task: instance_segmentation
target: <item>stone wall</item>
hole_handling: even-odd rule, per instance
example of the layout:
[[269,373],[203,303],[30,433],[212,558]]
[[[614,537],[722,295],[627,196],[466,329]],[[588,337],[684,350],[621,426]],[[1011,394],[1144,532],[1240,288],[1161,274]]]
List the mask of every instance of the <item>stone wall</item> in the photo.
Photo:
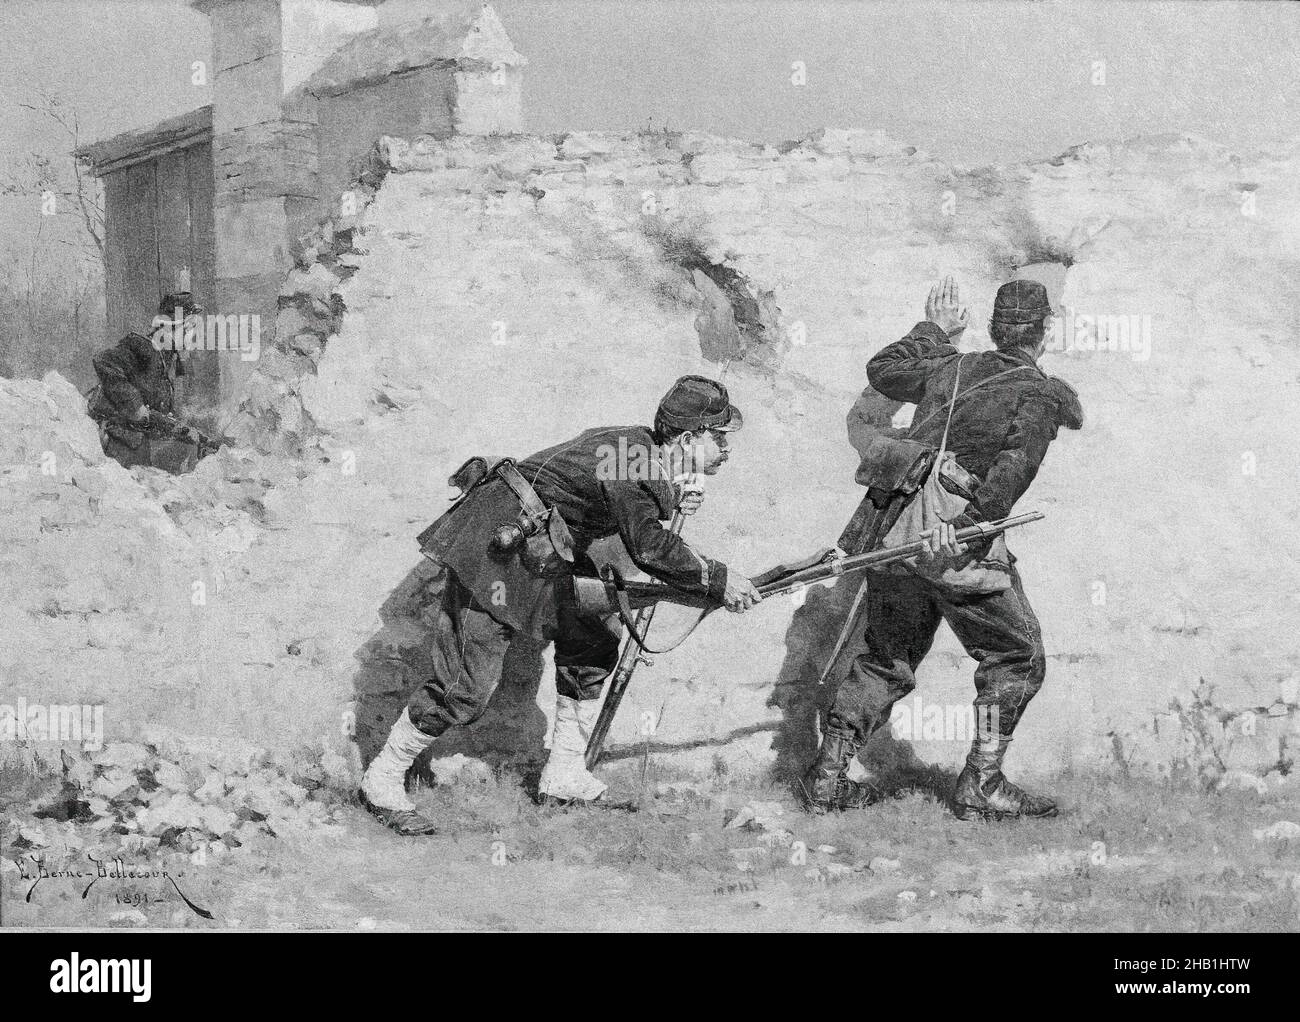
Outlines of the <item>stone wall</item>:
[[[486,6],[462,3],[431,10],[400,6],[372,8],[314,0],[212,0],[201,5],[212,21],[215,70],[213,109],[215,179],[217,304],[224,315],[258,315],[264,327],[263,344],[270,345],[280,281],[302,251],[296,243],[323,218],[339,214],[335,201],[363,169],[372,144],[382,134],[447,136],[453,132],[518,131],[522,58],[514,52],[495,14]],[[221,393],[224,406],[234,406],[248,381],[248,363],[230,358],[222,367]]]
[[[1294,759],[1296,659],[1282,619],[1293,601],[1262,538],[1293,511],[1275,425],[1297,415],[1286,393],[1296,352],[1281,341],[1293,310],[1281,277],[1291,256],[1288,220],[1243,218],[1233,183],[1247,179],[1286,209],[1291,157],[1238,156],[1198,139],[1160,140],[1007,168],[955,169],[872,133],[827,131],[778,147],[686,134],[388,140],[380,149],[388,173],[352,237],[361,267],[336,289],[347,310],[309,374],[293,385],[323,447],[352,451],[372,487],[397,487],[388,471],[425,477],[429,511],[410,504],[410,533],[440,505],[438,480],[476,449],[526,454],[595,423],[649,418],[657,395],[682,371],[724,377],[748,420],[691,533],[705,551],[753,571],[832,542],[860,496],[844,422],[865,385],[864,361],[915,323],[931,280],[955,272],[973,311],[964,348],[983,348],[993,291],[1019,267],[1057,257],[1071,263],[1059,301],[1070,315],[1135,314],[1151,318],[1149,347],[1083,333],[1044,363],[1079,389],[1088,420],[1082,433],[1061,432],[1023,507],[1045,509],[1049,520],[1011,539],[1048,641],[1048,683],[1027,717],[1014,757],[1024,767],[1094,766],[1188,770],[1221,781],[1246,762],[1276,774]],[[664,714],[655,746],[694,763],[798,764],[815,742],[821,662],[854,592],[843,584],[739,619],[719,618],[638,682],[613,740],[634,743],[641,713]],[[956,763],[966,745],[928,727],[927,707],[945,712],[970,702],[973,664],[945,629],[921,672],[915,741],[885,742],[882,752]],[[1278,283],[1268,307],[1248,301],[1244,274]],[[393,586],[408,572],[413,551],[389,563]],[[1209,494],[1229,492],[1240,513],[1228,516]],[[669,635],[682,623],[665,614],[656,626]],[[1192,298],[1209,288],[1219,305]],[[389,531],[401,537],[398,507]]]
[[448,136],[456,129],[457,94],[454,80],[456,73],[450,66],[434,66],[396,75],[340,93],[323,96],[318,104],[319,188],[323,212],[332,200],[348,190],[378,138],[383,134]]

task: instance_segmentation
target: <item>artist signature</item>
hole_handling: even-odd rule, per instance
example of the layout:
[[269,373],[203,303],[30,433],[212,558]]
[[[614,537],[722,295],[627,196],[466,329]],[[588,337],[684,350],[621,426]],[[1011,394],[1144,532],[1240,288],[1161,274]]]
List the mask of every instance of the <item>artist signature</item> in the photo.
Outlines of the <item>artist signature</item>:
[[[87,851],[86,858],[92,865],[88,867],[68,866],[61,868],[49,868],[44,859],[34,854],[28,856],[29,863],[19,858],[14,860],[19,869],[21,881],[31,883],[24,900],[30,903],[37,888],[45,881],[71,880],[76,882],[87,881],[81,892],[81,899],[86,900],[94,886],[103,880],[118,884],[135,881],[162,880],[170,884],[180,898],[190,909],[203,918],[214,919],[212,913],[193,902],[181,889],[176,879],[184,873],[173,874],[170,870],[145,864],[129,863],[120,858],[100,859]],[[119,894],[119,903],[124,900]]]

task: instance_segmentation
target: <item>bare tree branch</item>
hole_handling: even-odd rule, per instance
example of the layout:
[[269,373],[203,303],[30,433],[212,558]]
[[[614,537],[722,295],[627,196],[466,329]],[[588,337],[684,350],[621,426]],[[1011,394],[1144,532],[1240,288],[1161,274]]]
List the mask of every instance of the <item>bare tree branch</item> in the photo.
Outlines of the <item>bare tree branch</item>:
[[[71,141],[72,164],[75,187],[63,194],[74,200],[80,212],[84,228],[92,241],[101,260],[105,257],[104,240],[104,209],[95,192],[94,186],[85,179],[81,160],[75,155],[80,146],[80,132],[79,117],[74,109],[70,113],[59,97],[44,89],[36,89],[36,93],[39,98],[39,105],[31,103],[18,103],[19,107],[36,113],[59,126]],[[40,169],[38,165],[38,187],[41,182]],[[49,183],[54,183],[52,177],[46,178]],[[52,176],[54,168],[49,168]]]

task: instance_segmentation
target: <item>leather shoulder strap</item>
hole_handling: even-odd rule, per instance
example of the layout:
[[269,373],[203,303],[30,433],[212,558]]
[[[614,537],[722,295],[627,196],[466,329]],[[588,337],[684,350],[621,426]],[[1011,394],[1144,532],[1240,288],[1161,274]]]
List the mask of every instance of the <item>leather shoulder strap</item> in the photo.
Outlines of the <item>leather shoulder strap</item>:
[[[1037,371],[1029,366],[1023,364],[985,378],[970,386],[960,395],[963,399],[979,388],[1022,370]],[[910,434],[928,423],[944,409],[937,409],[919,423],[914,423],[907,429]],[[954,394],[948,406],[949,424],[951,420],[952,410],[959,396],[954,389]],[[947,428],[945,428],[945,444],[946,440]]]
[[715,607],[708,607],[701,609],[697,618],[672,643],[657,649],[649,647],[645,642],[644,632],[638,629],[636,617],[627,598],[623,576],[615,565],[607,563],[601,572],[601,578],[612,592],[616,612],[634,644],[645,653],[658,654],[671,652],[686,641]]
[[513,460],[505,459],[494,470],[518,498],[523,509],[530,517],[537,518],[545,517],[548,511],[532,487],[517,469]]
[[967,355],[963,354],[958,359],[952,396],[949,403],[948,414],[937,458],[936,463],[942,462],[945,451],[953,413],[960,389],[960,379],[962,363]]

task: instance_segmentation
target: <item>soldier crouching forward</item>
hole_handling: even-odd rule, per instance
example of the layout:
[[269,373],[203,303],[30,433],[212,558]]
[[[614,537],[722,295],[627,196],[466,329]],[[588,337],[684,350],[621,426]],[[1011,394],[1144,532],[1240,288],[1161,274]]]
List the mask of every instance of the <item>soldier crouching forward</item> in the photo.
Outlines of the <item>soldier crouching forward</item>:
[[[727,434],[742,427],[742,418],[721,384],[700,376],[681,377],[660,403],[653,429],[640,426],[599,427],[517,463],[504,459],[473,458],[452,479],[466,494],[419,538],[425,554],[447,568],[448,575],[433,639],[433,675],[416,689],[363,778],[360,795],[364,805],[385,824],[403,835],[433,833],[433,823],[417,812],[405,789],[406,773],[420,753],[449,728],[470,725],[482,715],[499,679],[507,648],[516,632],[555,642],[557,709],[550,755],[539,785],[539,799],[590,804],[603,797],[606,787],[585,768],[584,755],[605,681],[617,663],[622,630],[617,619],[579,615],[573,600],[572,576],[597,574],[587,549],[594,540],[618,535],[638,568],[682,590],[708,594],[736,613],[749,609],[761,598],[748,578],[701,554],[661,524],[677,509],[694,514],[703,498],[698,491],[685,492],[675,481],[690,471],[713,475],[728,458]],[[621,471],[634,463],[645,470]]]
[[[1036,363],[1044,350],[1045,320],[1052,314],[1044,287],[1035,281],[1015,280],[998,289],[990,330],[998,350],[960,354],[950,341],[965,329],[966,315],[950,278],[931,292],[924,321],[869,360],[866,373],[873,388],[890,399],[917,404],[905,441],[914,449],[940,452],[934,472],[945,492],[960,495],[961,511],[929,531],[931,569],[912,567],[899,574],[871,574],[865,590],[866,651],[856,657],[830,708],[821,749],[803,784],[810,810],[853,808],[872,801],[876,792],[852,778],[857,750],[889,719],[892,705],[915,688],[915,671],[930,648],[940,622],[945,620],[974,660],[976,736],[952,797],[951,808],[960,819],[1055,815],[1058,806],[1050,798],[1027,793],[1006,779],[1000,768],[1014,730],[1045,678],[1046,658],[1038,621],[1026,597],[1014,560],[1003,544],[968,549],[955,541],[956,529],[1007,516],[1031,483],[1060,426],[1080,429],[1083,409],[1070,386],[1042,372]],[[858,477],[870,494],[839,541],[850,554],[875,547],[901,510],[879,497],[897,483],[901,463],[867,453]],[[876,450],[899,450],[886,439]],[[943,461],[945,449],[956,465]]]

